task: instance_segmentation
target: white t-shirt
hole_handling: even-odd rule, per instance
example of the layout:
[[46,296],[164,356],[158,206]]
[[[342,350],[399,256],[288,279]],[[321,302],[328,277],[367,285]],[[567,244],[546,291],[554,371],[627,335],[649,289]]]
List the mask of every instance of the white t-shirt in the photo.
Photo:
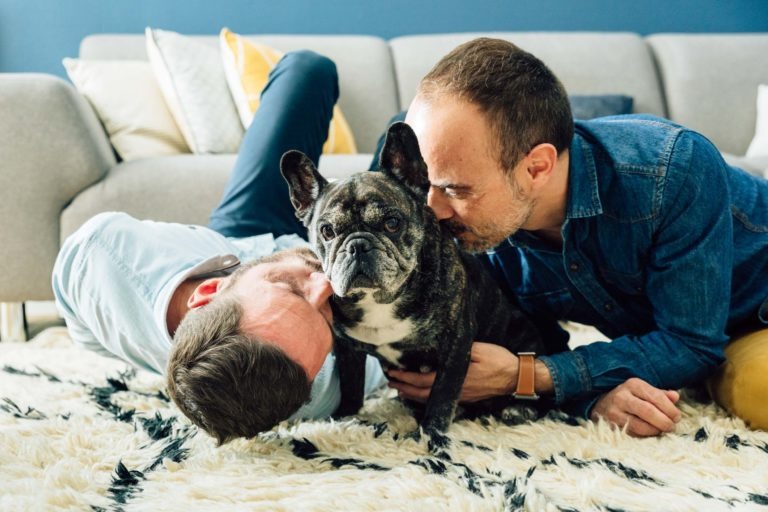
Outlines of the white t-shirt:
[[[238,239],[226,237],[210,229],[200,226],[137,220],[124,213],[109,212],[93,217],[65,241],[54,266],[52,282],[57,308],[64,319],[73,340],[87,349],[124,360],[138,367],[163,374],[173,341],[167,331],[166,314],[173,291],[187,278],[230,267],[291,247],[309,245],[297,235],[282,236],[276,239],[270,234]],[[320,418],[329,416],[335,411],[340,399],[338,373],[331,353],[313,382],[310,400],[292,418]],[[366,362],[366,395],[387,382],[377,360],[369,355]]]

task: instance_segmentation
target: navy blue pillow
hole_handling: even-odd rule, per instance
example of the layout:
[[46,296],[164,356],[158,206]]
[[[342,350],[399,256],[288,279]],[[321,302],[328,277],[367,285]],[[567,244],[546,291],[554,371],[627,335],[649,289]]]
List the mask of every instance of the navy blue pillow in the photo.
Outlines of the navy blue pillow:
[[633,98],[629,96],[616,94],[610,95],[569,95],[569,99],[574,119],[589,119],[606,116],[628,114],[632,113],[633,105]]

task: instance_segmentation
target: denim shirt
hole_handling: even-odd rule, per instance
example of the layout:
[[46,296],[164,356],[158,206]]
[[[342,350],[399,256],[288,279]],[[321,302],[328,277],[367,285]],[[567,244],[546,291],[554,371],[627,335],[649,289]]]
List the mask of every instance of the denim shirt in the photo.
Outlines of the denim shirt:
[[499,281],[505,283],[521,307],[535,318],[548,342],[557,347],[567,336],[556,321],[569,320],[595,326],[613,341],[594,343],[540,358],[552,374],[556,402],[574,414],[588,416],[598,397],[632,377],[638,377],[657,387],[675,389],[691,384],[707,376],[724,358],[724,349],[730,334],[744,327],[768,324],[768,181],[727,165],[715,147],[705,137],[663,119],[637,114],[576,122],[570,154],[566,217],[561,230],[562,247],[556,247],[530,232],[519,231],[484,256]]

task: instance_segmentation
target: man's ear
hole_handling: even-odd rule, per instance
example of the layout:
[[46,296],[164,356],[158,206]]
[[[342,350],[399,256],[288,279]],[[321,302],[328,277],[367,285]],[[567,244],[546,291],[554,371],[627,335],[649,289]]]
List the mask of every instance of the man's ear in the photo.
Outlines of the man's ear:
[[535,146],[531,150],[526,156],[527,162],[526,171],[531,184],[535,188],[540,188],[546,184],[551,177],[557,163],[558,157],[558,153],[554,145],[547,143],[542,143]]
[[219,293],[222,285],[225,278],[218,277],[216,278],[209,278],[198,284],[188,299],[187,304],[187,308],[194,309],[205,305],[212,301]]
[[416,135],[410,126],[402,122],[398,122],[391,125],[388,130],[384,146],[379,159],[379,168],[385,173],[391,175],[420,195],[426,196],[429,189],[429,183],[426,164],[421,155]]
[[285,153],[282,157],[280,163],[280,170],[289,187],[290,199],[297,217],[303,221],[309,212],[312,205],[317,199],[328,182],[324,177],[320,175],[311,159],[299,151],[293,150]]

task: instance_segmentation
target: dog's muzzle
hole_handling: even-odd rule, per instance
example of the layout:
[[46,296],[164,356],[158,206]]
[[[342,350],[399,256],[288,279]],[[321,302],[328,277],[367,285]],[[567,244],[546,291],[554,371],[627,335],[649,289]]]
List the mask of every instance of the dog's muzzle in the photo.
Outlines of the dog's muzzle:
[[343,248],[339,251],[330,276],[335,293],[340,296],[345,296],[349,290],[357,288],[376,288],[380,277],[378,259],[386,257],[386,253],[377,241],[371,235],[364,234],[360,235],[354,235],[345,241]]

